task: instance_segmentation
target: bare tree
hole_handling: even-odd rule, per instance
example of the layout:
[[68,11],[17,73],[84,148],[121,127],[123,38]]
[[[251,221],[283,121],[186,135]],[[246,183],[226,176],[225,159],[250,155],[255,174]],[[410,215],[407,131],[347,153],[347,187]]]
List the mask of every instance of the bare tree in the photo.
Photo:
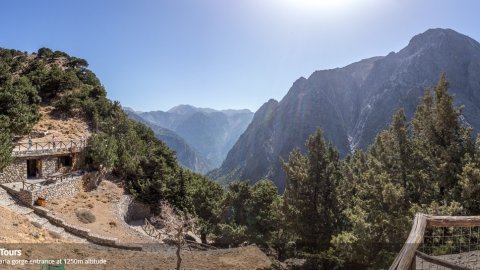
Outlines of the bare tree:
[[177,265],[176,269],[180,270],[182,260],[181,256],[181,252],[182,246],[186,243],[185,236],[189,230],[193,230],[197,219],[185,214],[177,214],[172,206],[168,202],[164,201],[161,204],[161,213],[160,218],[155,218],[155,223],[156,223],[164,228],[162,229],[169,238],[173,239],[177,247],[176,255],[177,257]]

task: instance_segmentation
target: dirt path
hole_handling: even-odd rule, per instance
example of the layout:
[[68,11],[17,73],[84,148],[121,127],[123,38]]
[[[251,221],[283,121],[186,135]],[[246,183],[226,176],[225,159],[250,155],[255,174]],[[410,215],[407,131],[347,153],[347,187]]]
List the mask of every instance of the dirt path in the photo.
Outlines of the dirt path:
[[[21,246],[23,252],[21,257],[6,257],[3,259],[58,259],[62,258],[66,259],[70,259],[72,264],[66,266],[65,269],[108,269],[117,270],[126,269],[165,270],[175,269],[176,261],[174,251],[160,252],[142,252],[117,250],[77,244],[49,244],[43,245],[33,244]],[[255,246],[246,247],[226,250],[212,251],[183,251],[182,269],[197,270],[244,270],[267,269],[271,264],[270,260]],[[39,265],[23,266],[7,266],[1,265],[0,269],[39,269]],[[87,264],[86,259],[105,260],[105,264]]]

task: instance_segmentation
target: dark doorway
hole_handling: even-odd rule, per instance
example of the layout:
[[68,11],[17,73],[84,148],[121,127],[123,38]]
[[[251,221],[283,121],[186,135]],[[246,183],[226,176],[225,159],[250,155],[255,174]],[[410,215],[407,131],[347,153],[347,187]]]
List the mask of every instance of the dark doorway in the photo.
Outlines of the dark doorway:
[[39,177],[40,174],[41,162],[40,160],[35,159],[33,160],[27,160],[27,176],[28,178],[32,178]]
[[58,162],[59,166],[62,167],[68,167],[72,166],[72,157],[70,156],[60,156]]

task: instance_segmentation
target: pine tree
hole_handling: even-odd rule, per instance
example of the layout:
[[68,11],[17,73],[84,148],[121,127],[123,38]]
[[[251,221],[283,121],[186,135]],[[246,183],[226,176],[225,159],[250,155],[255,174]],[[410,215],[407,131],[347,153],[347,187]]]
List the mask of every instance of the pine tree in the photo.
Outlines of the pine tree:
[[12,137],[7,126],[7,121],[5,116],[0,116],[0,172],[10,163],[12,159],[11,155],[13,146],[12,141]]
[[412,121],[413,127],[412,133],[413,147],[413,158],[419,169],[415,196],[420,202],[424,203],[433,200],[451,200],[459,196],[453,193],[458,183],[458,176],[461,172],[462,168],[462,159],[465,154],[472,151],[470,135],[471,130],[461,125],[459,118],[461,114],[461,109],[454,106],[453,97],[448,94],[449,83],[446,79],[445,73],[443,74],[434,90],[435,96],[432,95],[432,90],[428,90],[424,96],[420,104]]
[[273,232],[277,229],[279,216],[277,215],[276,208],[279,198],[277,188],[273,182],[269,180],[260,180],[251,187],[251,198],[246,203],[246,208],[248,212],[247,222],[248,234],[252,242],[261,245],[270,242]]
[[337,191],[336,187],[340,180],[338,151],[330,144],[327,144],[323,138],[321,130],[317,130],[307,141],[308,154],[304,158],[298,150],[293,151],[288,162],[284,164],[284,169],[287,176],[287,186],[285,194],[285,202],[287,206],[288,215],[293,215],[294,224],[292,224],[299,238],[299,245],[310,251],[316,252],[328,249],[331,237],[337,230],[339,209],[338,211]]
[[192,200],[191,204],[195,214],[199,217],[199,229],[202,242],[207,244],[207,235],[214,232],[215,227],[220,221],[220,204],[224,197],[224,190],[219,184],[210,180],[204,176],[188,172],[191,176],[192,180],[189,182],[188,189],[188,196]]
[[22,135],[28,133],[36,122],[38,121],[40,116],[38,110],[40,99],[35,88],[31,84],[27,78],[21,77],[20,79],[14,80],[10,78],[5,81],[3,85],[0,85],[0,114],[7,117],[4,119],[11,133],[18,135]]
[[[408,135],[408,127],[403,109],[399,109],[393,116],[389,129],[380,133],[371,147],[369,152],[377,161],[371,164],[371,168],[375,167],[378,174],[384,173],[388,175],[393,183],[397,185],[400,185],[405,192],[413,190],[413,183],[415,180],[415,165],[413,164],[411,159],[412,151],[411,141]],[[406,205],[413,200],[410,196],[405,196],[404,201]],[[408,195],[412,192],[408,192]]]
[[347,221],[345,224],[346,230],[334,236],[332,240],[334,254],[345,260],[369,267],[373,265],[378,268],[387,265],[391,258],[397,251],[393,246],[379,245],[379,243],[395,243],[396,239],[402,238],[405,230],[409,226],[408,203],[406,192],[412,179],[411,171],[412,165],[408,159],[411,151],[403,110],[399,110],[392,118],[392,122],[388,130],[384,131],[378,135],[366,154],[358,153],[347,159],[342,167],[343,181],[338,187],[338,192],[341,196],[341,201]]
[[471,215],[476,215],[480,214],[480,134],[477,138],[475,145],[475,152],[471,155],[467,154],[464,160],[464,164],[460,178],[461,201]]

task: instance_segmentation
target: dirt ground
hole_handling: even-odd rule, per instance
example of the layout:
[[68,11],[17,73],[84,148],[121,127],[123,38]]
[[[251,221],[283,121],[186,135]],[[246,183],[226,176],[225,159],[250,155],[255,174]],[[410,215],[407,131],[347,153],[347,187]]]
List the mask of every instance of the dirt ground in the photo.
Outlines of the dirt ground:
[[51,236],[46,230],[37,228],[30,223],[28,219],[9,210],[0,206],[0,243],[62,243],[66,240],[57,239]]
[[[46,136],[37,138],[33,137],[32,140],[33,143],[38,142],[42,143],[51,141],[53,135],[55,135],[57,142],[64,141],[76,141],[80,140],[83,135],[86,139],[90,136],[90,132],[87,123],[83,119],[79,118],[68,118],[64,120],[52,117],[50,113],[54,108],[50,106],[44,106],[40,108],[41,117],[39,121],[35,124],[32,130],[35,133],[44,133]],[[23,143],[28,143],[28,136],[25,136],[18,142]]]
[[[21,245],[22,256],[18,257],[3,257],[2,259],[16,260],[23,259],[37,260],[54,259],[68,259],[64,269],[107,269],[118,270],[125,269],[160,270],[175,269],[176,263],[176,258],[174,252],[146,252],[115,250],[106,248],[75,244],[54,244],[40,245]],[[182,251],[182,269],[187,270],[251,270],[260,269],[264,270],[269,269],[271,263],[267,256],[254,246],[224,250],[212,251]],[[0,269],[41,269],[37,263],[33,265],[15,265],[17,266],[0,265]],[[103,264],[93,264],[86,259],[105,260]],[[15,247],[9,247],[10,250]]]
[[[470,251],[456,254],[452,254],[437,256],[436,257],[454,264],[458,266],[465,267],[469,269],[480,269],[480,251],[474,250],[475,251]],[[421,270],[435,269],[439,269],[439,265],[429,263],[420,258],[417,257],[416,262],[416,269]],[[440,268],[443,269],[445,268]]]
[[[170,248],[157,252],[128,251],[83,244],[78,244],[71,241],[67,243],[65,240],[52,238],[45,230],[36,228],[24,218],[0,206],[0,249],[22,249],[22,256],[18,257],[0,256],[0,269],[40,269],[40,265],[36,263],[32,265],[10,265],[2,264],[2,261],[25,260],[66,259],[69,264],[64,269],[110,269],[114,270],[121,269],[174,269],[176,262],[174,250]],[[184,250],[182,254],[183,260],[182,265],[183,269],[213,270],[232,269],[244,270],[261,269],[267,269],[271,263],[267,256],[256,247],[250,246],[242,248],[208,251],[192,251]],[[88,259],[105,260],[105,264],[89,264]]]
[[[75,197],[52,200],[48,202],[46,207],[50,210],[70,224],[89,229],[94,233],[99,235],[117,238],[120,242],[127,243],[149,243],[154,241],[148,241],[147,237],[139,237],[139,233],[125,225],[116,212],[117,203],[123,194],[123,189],[112,182],[104,180],[96,190],[88,192],[80,192]],[[74,211],[78,208],[85,208],[90,210],[94,215],[96,219],[93,223],[86,224],[81,222]]]
[[[18,257],[6,256],[0,256],[0,269],[41,269],[40,262],[33,260],[31,265],[7,265],[7,260],[11,263],[25,263],[25,260],[68,259],[64,269],[83,269],[87,270],[104,269],[120,270],[125,269],[143,269],[158,270],[175,269],[176,261],[175,250],[171,247],[166,247],[156,252],[136,251],[129,251],[102,247],[89,244],[81,244],[61,239],[55,239],[46,231],[35,227],[25,218],[14,213],[0,206],[0,249],[10,250],[15,249],[21,250],[22,255]],[[269,269],[271,262],[255,245],[241,248],[204,251],[182,250],[182,269],[189,270],[240,270]],[[89,259],[97,260],[94,265]]]

